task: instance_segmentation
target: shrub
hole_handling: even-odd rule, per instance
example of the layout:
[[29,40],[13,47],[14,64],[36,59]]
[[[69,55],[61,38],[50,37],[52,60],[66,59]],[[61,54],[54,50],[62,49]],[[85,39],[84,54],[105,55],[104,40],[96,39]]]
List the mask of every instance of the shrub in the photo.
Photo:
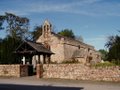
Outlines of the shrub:
[[120,60],[115,60],[114,58],[111,62],[119,66],[120,66]]
[[113,63],[111,63],[107,61],[103,63],[98,63],[93,66],[98,67],[106,67],[113,66],[117,66]]

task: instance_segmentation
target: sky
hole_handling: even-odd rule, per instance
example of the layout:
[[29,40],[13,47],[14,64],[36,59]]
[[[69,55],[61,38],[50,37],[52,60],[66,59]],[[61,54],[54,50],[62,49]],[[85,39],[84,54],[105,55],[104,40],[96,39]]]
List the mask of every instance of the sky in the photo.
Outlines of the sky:
[[[55,31],[58,32],[66,28],[71,29],[72,29],[75,35],[78,36],[82,36],[84,40],[85,43],[92,45],[98,50],[101,49],[105,49],[104,45],[105,45],[108,36],[118,34],[118,30],[120,30],[120,0],[0,0],[0,15],[4,15],[6,11],[7,12],[12,13],[19,16],[24,17],[26,17],[30,19],[30,30],[34,30],[32,29],[37,25],[42,25],[45,19],[49,20],[52,23],[54,32]],[[0,36],[1,38],[5,37],[5,33],[4,31],[0,31]]]

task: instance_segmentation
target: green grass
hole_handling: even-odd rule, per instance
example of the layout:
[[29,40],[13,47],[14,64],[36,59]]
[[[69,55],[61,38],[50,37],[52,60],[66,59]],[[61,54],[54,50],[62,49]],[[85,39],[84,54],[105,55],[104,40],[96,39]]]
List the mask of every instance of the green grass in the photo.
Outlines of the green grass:
[[118,66],[116,64],[108,62],[103,62],[105,63],[98,63],[95,65],[93,66],[98,67],[107,67],[114,66]]

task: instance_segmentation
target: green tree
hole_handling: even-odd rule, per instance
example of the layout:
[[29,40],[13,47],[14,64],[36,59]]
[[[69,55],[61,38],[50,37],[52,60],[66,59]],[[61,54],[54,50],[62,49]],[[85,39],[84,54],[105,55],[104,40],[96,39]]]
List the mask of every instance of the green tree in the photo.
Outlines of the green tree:
[[[29,26],[29,19],[25,17],[20,17],[15,15],[11,13],[5,13],[5,15],[0,15],[0,29],[4,29],[9,33],[7,34],[14,38],[17,38],[18,36],[22,38],[23,39],[27,38]],[[4,25],[5,22],[5,27]]]
[[70,29],[65,29],[57,33],[60,35],[68,37],[76,39],[75,38],[75,36],[72,30]]
[[118,35],[114,35],[116,36],[109,36],[108,39],[107,43],[105,45],[109,50],[108,55],[107,53],[107,58],[109,61],[113,61],[113,59],[115,63],[120,64],[120,36]]
[[33,42],[34,41],[36,41],[39,37],[40,36],[42,35],[42,26],[35,26],[33,31],[31,33]]
[[19,58],[17,57],[16,59],[16,55],[13,53],[18,46],[22,41],[23,40],[27,38],[29,33],[28,29],[29,25],[29,19],[28,19],[24,17],[20,17],[10,13],[5,13],[5,15],[0,15],[0,28],[1,30],[4,29],[8,32],[8,34],[5,39],[0,40],[0,53],[1,57],[0,58],[0,63],[18,63],[19,59],[18,61]]
[[84,40],[82,36],[75,36],[75,39],[81,42],[84,42]]
[[107,50],[101,49],[98,51],[101,53],[102,57],[101,57],[103,61],[104,59],[104,62],[107,58],[107,53],[109,52],[105,51]]
[[2,56],[1,58],[2,50],[2,38],[0,38],[0,62],[1,60]]
[[13,39],[13,37],[9,36],[7,36],[7,37],[3,39],[0,43],[0,64],[9,64],[18,63],[19,61],[19,59],[16,54],[14,54],[15,49],[20,45],[21,42],[22,44],[21,38],[17,39]]

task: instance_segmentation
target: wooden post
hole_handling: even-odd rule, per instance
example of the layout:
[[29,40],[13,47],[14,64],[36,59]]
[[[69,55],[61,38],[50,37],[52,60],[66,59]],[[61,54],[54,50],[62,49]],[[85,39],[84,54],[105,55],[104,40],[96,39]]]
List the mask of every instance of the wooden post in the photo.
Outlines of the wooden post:
[[51,61],[51,57],[50,59],[51,55],[48,55],[48,63],[52,62]]
[[38,64],[40,64],[40,55],[38,55]]
[[46,62],[46,55],[43,55],[43,64],[47,63]]

